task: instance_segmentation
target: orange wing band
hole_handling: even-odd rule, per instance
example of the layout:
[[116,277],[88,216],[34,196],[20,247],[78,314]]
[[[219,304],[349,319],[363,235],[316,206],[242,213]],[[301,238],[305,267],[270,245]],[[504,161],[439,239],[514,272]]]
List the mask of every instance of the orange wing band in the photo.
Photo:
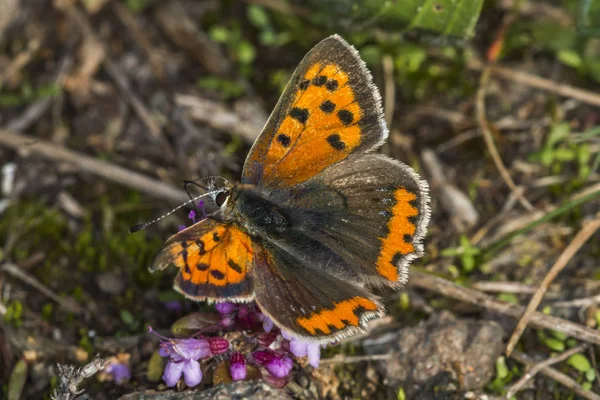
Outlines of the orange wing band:
[[353,298],[336,303],[334,308],[313,313],[310,317],[302,317],[297,319],[297,323],[312,335],[316,335],[318,330],[327,335],[332,334],[332,326],[337,330],[345,329],[348,326],[359,326],[360,320],[360,313],[365,311],[374,311],[378,309],[377,304],[366,298],[357,296]]
[[399,277],[398,264],[400,257],[410,253],[415,250],[412,239],[417,227],[411,222],[410,218],[419,215],[419,210],[410,203],[416,199],[416,194],[410,192],[403,188],[395,190],[394,196],[396,203],[392,210],[392,216],[388,222],[388,236],[380,239],[382,243],[381,250],[377,262],[377,269],[380,274],[391,281],[397,281]]

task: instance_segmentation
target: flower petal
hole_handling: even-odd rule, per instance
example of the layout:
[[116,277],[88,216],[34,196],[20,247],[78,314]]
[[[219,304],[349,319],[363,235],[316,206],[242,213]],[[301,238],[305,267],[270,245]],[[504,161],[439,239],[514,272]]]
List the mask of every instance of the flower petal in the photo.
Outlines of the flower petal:
[[191,359],[196,360],[209,357],[211,355],[211,351],[209,342],[205,339],[195,339],[191,338],[189,339],[182,339],[176,340],[173,346],[173,350],[184,359],[187,360]]
[[243,380],[246,379],[247,375],[246,361],[244,357],[241,353],[237,352],[231,356],[230,365],[230,372],[231,378],[235,381]]
[[309,344],[298,339],[292,339],[290,342],[290,350],[294,356],[299,357],[303,357],[307,355],[308,354],[308,350]]
[[162,377],[168,387],[174,387],[177,383],[181,377],[184,365],[181,363],[172,362],[168,362],[166,366]]
[[202,373],[199,362],[195,360],[189,360],[183,363],[183,370],[184,380],[187,386],[192,387],[196,386],[201,382],[202,378]]
[[233,303],[229,302],[224,302],[222,303],[217,303],[215,306],[216,310],[221,314],[227,315],[232,313],[237,309],[237,305]]
[[288,376],[293,366],[293,361],[291,358],[283,356],[285,357],[274,357],[271,361],[267,363],[265,367],[269,373],[277,378],[283,378]]
[[319,365],[321,352],[320,351],[320,345],[317,343],[310,343],[312,344],[308,344],[307,352],[309,364],[315,368],[318,368]]

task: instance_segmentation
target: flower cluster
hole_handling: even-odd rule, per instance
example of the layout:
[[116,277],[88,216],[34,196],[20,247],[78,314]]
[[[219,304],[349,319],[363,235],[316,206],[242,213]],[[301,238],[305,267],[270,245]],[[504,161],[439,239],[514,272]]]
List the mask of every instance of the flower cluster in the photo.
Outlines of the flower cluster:
[[[218,324],[207,328],[190,338],[169,338],[159,335],[150,328],[148,330],[161,338],[159,354],[169,359],[162,378],[169,387],[175,386],[182,376],[187,386],[197,386],[202,380],[201,362],[205,362],[217,355],[221,355],[216,362],[227,359],[229,380],[233,382],[250,378],[249,368],[259,371],[266,381],[279,388],[286,384],[294,365],[293,359],[308,357],[308,363],[314,367],[318,367],[320,358],[320,345],[316,343],[308,343],[291,336],[289,332],[278,329],[268,317],[261,313],[254,303],[239,304],[229,303],[217,303],[216,308],[219,315]],[[246,335],[238,335],[237,339],[229,340],[222,336],[205,336],[204,332],[217,330],[226,336],[226,332],[243,331]]]

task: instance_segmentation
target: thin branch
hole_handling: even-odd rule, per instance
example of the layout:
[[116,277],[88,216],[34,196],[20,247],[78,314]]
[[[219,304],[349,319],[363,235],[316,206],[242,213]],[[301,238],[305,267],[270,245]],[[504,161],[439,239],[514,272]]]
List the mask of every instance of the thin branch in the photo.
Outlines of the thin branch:
[[[597,394],[585,389],[570,377],[550,367],[547,366],[541,369],[540,373],[555,381],[569,389],[573,390],[577,395],[589,400],[600,400],[600,396]],[[529,367],[533,367],[536,362],[526,355],[515,350],[510,357]]]
[[477,120],[489,152],[497,167],[503,180],[519,200],[520,203],[529,211],[533,210],[533,206],[529,202],[517,188],[515,184],[503,163],[494,142],[485,113],[485,102],[486,90],[490,75],[490,68],[485,68],[481,77],[478,91],[476,97],[476,108]]
[[587,241],[600,227],[600,217],[585,224],[580,231],[566,248],[546,275],[530,301],[523,315],[520,319],[511,337],[508,342],[506,352],[509,357],[516,345],[528,323],[532,315],[539,305],[550,285],[561,271],[562,271],[569,261]]
[[63,11],[68,15],[70,20],[76,24],[83,33],[101,46],[105,51],[106,55],[103,60],[103,64],[107,72],[115,82],[140,119],[148,129],[151,135],[158,140],[163,140],[161,129],[160,125],[152,118],[151,114],[140,99],[133,91],[127,78],[118,66],[109,59],[110,52],[95,32],[91,24],[86,15],[70,2],[60,2]]
[[588,307],[594,304],[600,304],[600,295],[566,301],[558,301],[551,304],[552,307],[560,308],[579,307]]
[[389,360],[392,356],[392,354],[380,354],[357,356],[347,356],[342,354],[338,354],[331,358],[326,359],[322,359],[320,362],[321,365],[336,364],[343,364],[356,363],[366,361],[384,360],[385,361]]
[[524,387],[526,383],[534,377],[538,373],[545,368],[563,361],[573,355],[583,351],[589,346],[586,344],[582,344],[560,354],[549,358],[532,366],[523,376],[508,389],[505,397],[510,400],[518,392]]
[[139,190],[153,197],[179,203],[188,200],[186,193],[182,190],[177,189],[170,185],[147,177],[143,175],[92,157],[75,152],[54,144],[27,135],[17,134],[0,128],[0,145],[19,151],[25,151],[59,161],[72,163],[85,171],[133,189]]
[[481,71],[488,67],[492,75],[503,78],[510,81],[554,93],[562,96],[569,97],[590,105],[600,107],[600,94],[594,92],[581,89],[565,84],[555,82],[549,79],[544,78],[518,70],[498,65],[487,65],[479,60],[471,59],[466,63],[469,69]]
[[[520,318],[524,311],[525,307],[496,300],[496,299],[473,289],[463,287],[452,282],[435,276],[412,270],[409,282],[409,286],[418,287],[430,291],[480,307],[500,314],[509,316],[516,319]],[[531,324],[537,327],[545,329],[551,329],[564,333],[568,336],[578,339],[582,341],[596,344],[600,344],[600,331],[563,319],[543,314],[538,312],[534,312],[531,317]]]
[[524,284],[519,282],[498,282],[483,281],[479,282],[476,282],[471,285],[471,288],[485,292],[515,293],[520,294],[526,293],[528,294],[532,294],[535,292],[535,288],[529,285]]
[[75,300],[70,297],[61,297],[56,294],[50,289],[33,276],[28,273],[16,264],[10,263],[4,263],[0,266],[0,270],[4,271],[16,278],[28,284],[57,303],[62,308],[69,312],[80,315],[85,313],[85,311]]

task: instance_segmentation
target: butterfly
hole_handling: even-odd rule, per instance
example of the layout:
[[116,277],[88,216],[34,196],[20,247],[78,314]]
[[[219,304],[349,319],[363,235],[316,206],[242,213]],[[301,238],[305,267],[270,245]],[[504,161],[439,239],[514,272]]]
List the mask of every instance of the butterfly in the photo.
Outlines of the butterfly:
[[295,337],[310,342],[329,343],[365,329],[367,320],[383,315],[384,308],[372,288],[379,286],[397,287],[406,282],[409,263],[423,253],[422,243],[430,216],[428,185],[410,166],[375,152],[386,140],[388,131],[383,115],[380,95],[365,64],[356,50],[337,34],[318,43],[303,59],[292,76],[263,130],[252,147],[243,168],[241,182],[223,185],[214,197],[218,210],[206,218],[172,236],[155,258],[150,270],[161,270],[172,264],[180,270],[173,287],[191,300],[215,302],[256,302],[261,311],[277,325]]

